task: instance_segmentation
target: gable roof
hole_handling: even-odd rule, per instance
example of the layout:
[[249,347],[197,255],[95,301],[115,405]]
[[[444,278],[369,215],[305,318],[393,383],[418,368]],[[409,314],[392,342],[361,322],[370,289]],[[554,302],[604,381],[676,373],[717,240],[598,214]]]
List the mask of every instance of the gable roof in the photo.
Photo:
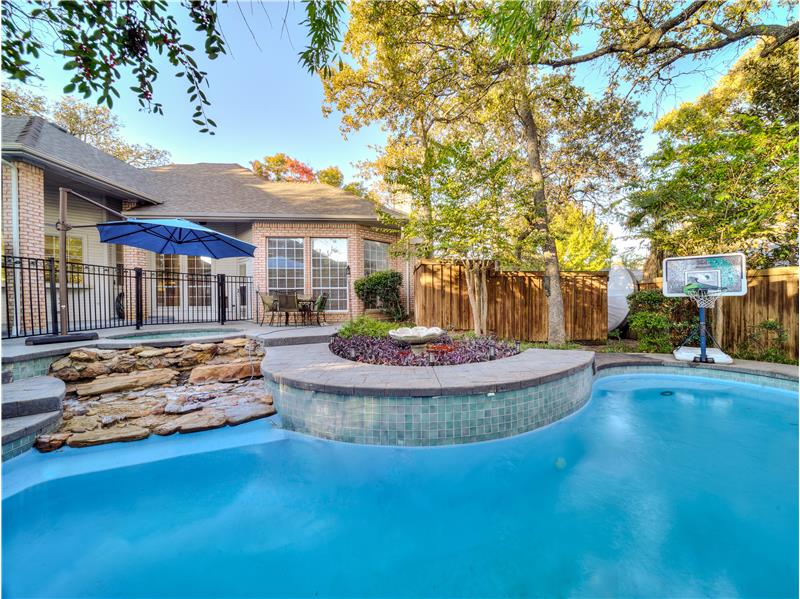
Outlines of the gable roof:
[[143,169],[139,169],[104,152],[70,134],[63,129],[38,116],[2,116],[2,151],[5,158],[21,157],[26,160],[92,183],[121,196],[150,203],[160,203],[159,190],[154,186],[152,177]]
[[[133,216],[179,216],[191,219],[222,220],[326,220],[375,222],[379,218],[373,203],[339,188],[320,183],[286,182],[268,181],[237,164],[200,163],[196,164],[175,164],[147,169],[157,180],[160,192],[165,201],[162,205],[135,208],[127,213]],[[400,213],[393,214],[402,217]]]
[[[143,169],[136,168],[80,140],[56,125],[38,116],[2,116],[2,152],[4,158],[18,158],[99,188],[123,198],[137,200],[143,204],[127,212],[133,217],[180,217],[196,220],[305,220],[375,222],[379,217],[372,202],[341,189],[321,183],[273,182],[263,179],[240,165],[215,163],[179,164]],[[407,218],[402,212],[383,209],[396,218]]]

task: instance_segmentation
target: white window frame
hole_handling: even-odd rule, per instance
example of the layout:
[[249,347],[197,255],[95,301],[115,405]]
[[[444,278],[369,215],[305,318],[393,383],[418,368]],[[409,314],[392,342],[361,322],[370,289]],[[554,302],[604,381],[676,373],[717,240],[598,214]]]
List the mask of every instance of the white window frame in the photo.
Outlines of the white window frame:
[[[349,239],[345,237],[316,237],[311,239],[311,271],[312,293],[316,298],[324,292],[328,293],[327,311],[345,313],[349,311]],[[340,241],[344,243],[344,250],[345,260],[343,269],[344,275],[344,284],[334,286],[330,284],[333,278],[332,270],[329,266],[322,275],[315,273],[315,269],[323,268],[319,263],[319,259],[315,257],[315,243],[320,241]],[[317,284],[322,280],[327,279],[327,285]],[[341,278],[342,273],[338,273],[337,280]],[[344,307],[339,304],[343,299]],[[337,291],[335,298],[333,291]]]
[[[306,246],[306,239],[303,237],[291,236],[268,236],[266,239],[266,266],[267,274],[266,278],[267,290],[270,293],[280,293],[296,291],[302,294],[305,290],[306,269],[305,260],[305,254],[308,249]],[[298,279],[296,275],[292,275],[291,279],[296,285],[292,287],[288,286],[291,278],[285,275],[281,276],[276,274],[275,281],[277,283],[285,282],[286,285],[277,284],[274,286],[270,283],[273,276],[273,270],[278,273],[296,269],[270,269],[269,265],[270,255],[270,241],[298,241],[302,246],[301,257],[302,261],[301,276],[300,280],[301,284],[297,286]],[[286,250],[289,246],[284,246],[282,249]],[[293,258],[297,259],[296,252]]]
[[[369,239],[364,239],[363,242],[364,277],[377,271],[390,270],[389,249],[390,244],[387,242]],[[378,268],[371,270],[367,270],[367,262],[368,248],[372,243],[371,247],[380,246],[385,250],[385,268]]]

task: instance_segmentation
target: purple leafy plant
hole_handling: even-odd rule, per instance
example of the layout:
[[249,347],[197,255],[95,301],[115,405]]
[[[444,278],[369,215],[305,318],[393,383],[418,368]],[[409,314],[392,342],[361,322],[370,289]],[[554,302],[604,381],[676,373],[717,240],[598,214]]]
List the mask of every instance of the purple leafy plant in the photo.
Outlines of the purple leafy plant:
[[455,341],[445,334],[435,343],[452,347],[452,351],[425,352],[419,356],[412,352],[409,344],[386,337],[377,338],[355,335],[346,339],[334,335],[329,344],[330,351],[343,358],[371,364],[406,366],[449,365],[474,363],[513,356],[520,352],[513,346],[491,337],[474,338]]

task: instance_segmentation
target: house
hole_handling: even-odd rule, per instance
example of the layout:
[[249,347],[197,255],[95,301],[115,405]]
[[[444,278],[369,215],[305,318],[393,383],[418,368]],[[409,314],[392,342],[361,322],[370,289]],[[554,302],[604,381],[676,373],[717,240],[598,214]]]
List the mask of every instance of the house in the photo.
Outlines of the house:
[[[40,117],[2,117],[2,227],[5,300],[3,336],[14,335],[14,324],[26,332],[43,332],[52,309],[47,280],[38,291],[25,282],[24,265],[16,259],[14,282],[8,280],[13,257],[31,259],[37,264],[58,256],[59,188],[69,188],[127,216],[141,218],[182,217],[256,245],[255,257],[218,260],[183,256],[163,256],[135,248],[101,243],[94,223],[119,219],[98,207],[70,195],[66,220],[74,227],[68,233],[68,262],[85,265],[69,272],[71,329],[98,326],[118,326],[130,320],[130,304],[119,305],[120,298],[131,298],[132,273],[138,268],[144,273],[145,319],[154,322],[215,321],[219,296],[212,290],[217,275],[225,275],[235,288],[224,296],[228,320],[255,317],[256,291],[296,291],[314,294],[328,293],[329,320],[344,319],[366,311],[354,293],[352,282],[370,272],[390,268],[401,271],[407,282],[412,272],[406,260],[393,256],[389,248],[398,238],[397,230],[379,222],[375,206],[369,201],[323,183],[268,182],[238,164],[200,163],[137,169],[95,148]],[[410,302],[410,288],[404,285],[403,301]]]

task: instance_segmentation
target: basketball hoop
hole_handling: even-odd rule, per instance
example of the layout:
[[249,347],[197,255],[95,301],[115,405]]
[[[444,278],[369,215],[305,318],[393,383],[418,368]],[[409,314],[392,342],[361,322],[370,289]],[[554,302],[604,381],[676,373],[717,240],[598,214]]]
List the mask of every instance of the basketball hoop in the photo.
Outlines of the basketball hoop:
[[[665,297],[686,297],[695,302],[699,309],[698,325],[672,354],[679,360],[707,363],[730,363],[732,358],[723,352],[707,327],[706,310],[714,308],[718,299],[724,296],[742,296],[747,293],[746,270],[746,256],[738,251],[733,253],[665,258],[663,265],[663,280],[662,291]],[[699,349],[686,345],[695,339],[699,339]],[[710,340],[711,348],[707,347]]]
[[690,298],[697,304],[699,308],[713,308],[718,298],[721,297],[721,290],[693,289],[689,289],[685,291],[686,295]]

